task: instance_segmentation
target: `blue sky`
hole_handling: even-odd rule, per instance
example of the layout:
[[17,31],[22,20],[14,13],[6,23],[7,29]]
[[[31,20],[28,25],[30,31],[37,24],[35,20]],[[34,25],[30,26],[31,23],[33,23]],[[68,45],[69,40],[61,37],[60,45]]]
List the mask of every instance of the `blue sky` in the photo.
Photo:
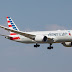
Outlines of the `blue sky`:
[[[27,31],[36,31],[49,30],[66,29],[72,29],[72,0],[10,0],[0,0],[0,24],[6,26],[7,26],[6,17],[6,16],[10,16],[14,21],[20,30]],[[24,44],[19,43],[8,40],[3,37],[0,37],[0,72],[72,72],[72,48],[67,48],[60,44],[53,44],[54,48],[53,50],[47,50],[47,48],[45,47],[50,46],[47,44],[42,44],[40,48],[37,48],[37,49],[33,47],[33,44],[30,45]],[[1,29],[0,28],[0,33],[2,34],[6,34],[7,32]]]

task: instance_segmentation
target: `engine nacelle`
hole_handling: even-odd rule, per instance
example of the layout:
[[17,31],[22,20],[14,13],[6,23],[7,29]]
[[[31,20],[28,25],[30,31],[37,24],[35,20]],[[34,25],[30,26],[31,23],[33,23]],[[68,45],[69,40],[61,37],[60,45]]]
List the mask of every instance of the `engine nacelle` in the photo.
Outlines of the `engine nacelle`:
[[72,42],[65,42],[63,43],[62,44],[66,47],[72,47]]
[[47,36],[44,36],[43,39],[44,42],[47,42],[48,39]]
[[47,40],[47,36],[38,35],[35,37],[35,41],[40,42],[47,42],[48,38]]

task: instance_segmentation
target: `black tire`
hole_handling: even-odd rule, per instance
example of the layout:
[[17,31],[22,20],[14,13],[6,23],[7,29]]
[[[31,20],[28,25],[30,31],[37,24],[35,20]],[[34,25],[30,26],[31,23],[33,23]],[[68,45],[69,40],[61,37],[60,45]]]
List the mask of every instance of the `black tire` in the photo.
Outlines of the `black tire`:
[[34,45],[34,47],[37,47],[37,45]]
[[37,45],[37,47],[40,47],[40,45]]
[[47,47],[47,49],[51,49],[51,47]]
[[40,47],[40,45],[36,45],[38,44],[34,45],[34,47]]
[[50,48],[53,49],[53,47]]

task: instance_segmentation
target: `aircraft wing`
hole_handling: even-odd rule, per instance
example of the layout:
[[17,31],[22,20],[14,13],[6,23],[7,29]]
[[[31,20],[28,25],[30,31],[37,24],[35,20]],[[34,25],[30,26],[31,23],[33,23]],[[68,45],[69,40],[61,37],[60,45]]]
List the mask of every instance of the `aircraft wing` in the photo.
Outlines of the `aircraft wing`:
[[0,36],[7,36],[5,35],[4,35],[0,34]]
[[5,35],[0,34],[0,36],[9,37],[11,36]]
[[30,34],[20,31],[18,31],[11,29],[8,28],[0,25],[0,28],[2,28],[8,31],[14,32],[21,35],[31,39],[34,40],[35,36],[35,35]]
[[[2,28],[8,31],[9,31],[19,34],[28,38],[34,40],[36,35],[25,33],[27,32],[18,31],[11,29],[8,28],[0,25],[0,28]],[[52,40],[54,38],[48,38],[48,40]],[[6,35],[2,35],[0,36],[4,36]]]

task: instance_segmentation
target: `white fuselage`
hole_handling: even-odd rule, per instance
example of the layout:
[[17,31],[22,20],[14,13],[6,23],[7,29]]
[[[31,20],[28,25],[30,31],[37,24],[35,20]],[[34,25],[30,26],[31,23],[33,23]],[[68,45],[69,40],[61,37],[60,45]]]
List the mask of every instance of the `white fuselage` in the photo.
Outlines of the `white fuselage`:
[[[19,39],[15,39],[13,40],[18,42],[25,43],[37,43],[35,42],[39,43],[57,43],[68,42],[72,42],[72,30],[58,30],[54,31],[43,31],[29,32],[24,32],[26,33],[36,35],[35,40],[30,39],[21,35],[11,35],[11,37],[17,37],[17,36],[21,38]],[[50,39],[49,39],[45,42],[43,41],[43,37],[46,36],[48,38],[52,38]]]

